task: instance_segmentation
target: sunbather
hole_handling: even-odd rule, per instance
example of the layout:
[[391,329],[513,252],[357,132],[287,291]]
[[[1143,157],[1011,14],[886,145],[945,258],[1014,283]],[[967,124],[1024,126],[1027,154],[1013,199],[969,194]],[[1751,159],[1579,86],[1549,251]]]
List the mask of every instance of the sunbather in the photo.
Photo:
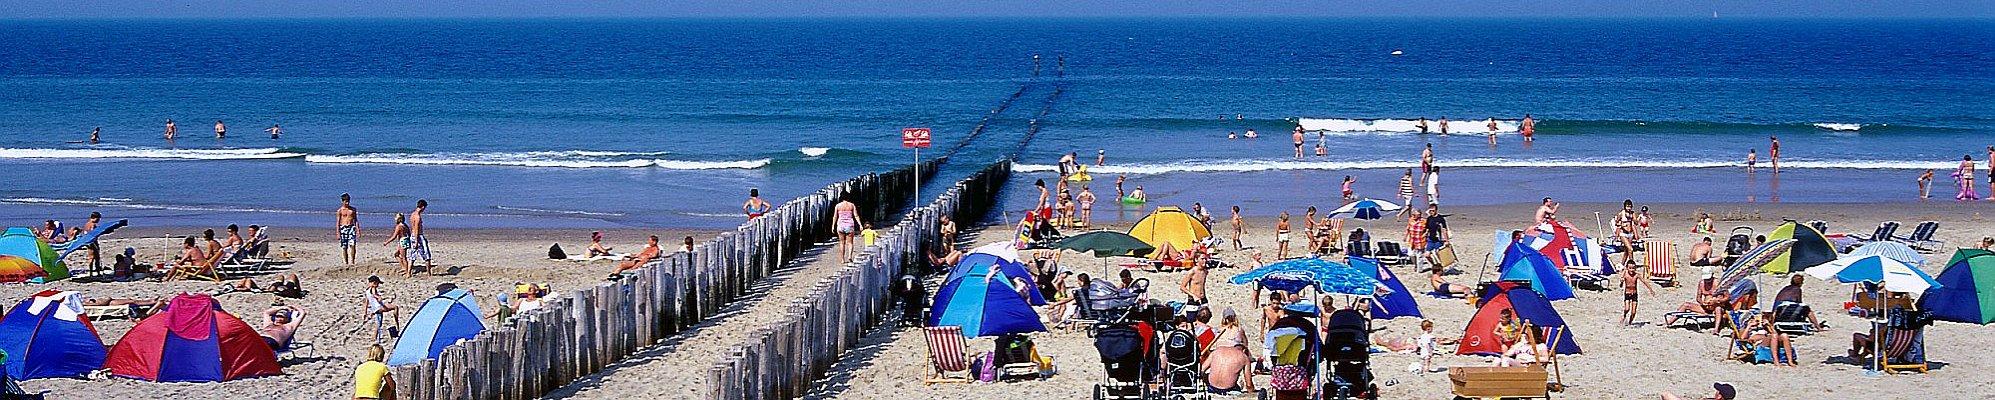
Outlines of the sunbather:
[[931,265],[944,267],[953,266],[958,263],[965,254],[961,249],[954,246],[948,246],[942,254],[931,254],[929,258]]
[[620,263],[615,271],[613,271],[612,278],[616,277],[623,272],[638,268],[653,261],[662,254],[662,250],[659,246],[659,238],[655,235],[650,235],[647,244],[638,254],[628,256]]
[[[195,243],[195,239],[191,236],[185,238],[183,244],[183,252],[176,264],[178,267],[190,267],[199,269],[205,273],[212,273],[212,267],[211,260]],[[177,278],[176,274],[169,274],[166,278],[169,280]]]
[[1779,365],[1798,366],[1793,345],[1790,337],[1784,333],[1771,328],[1772,312],[1769,311],[1753,315],[1743,328],[1746,333],[1746,340],[1755,346],[1754,362],[1771,362]]
[[305,314],[303,310],[295,306],[279,303],[264,312],[264,322],[258,333],[273,351],[284,351],[288,348]]
[[[1713,384],[1713,394],[1698,398],[1698,400],[1733,400],[1736,395],[1736,390],[1730,383],[1719,382]],[[1662,400],[1683,400],[1674,393],[1664,392],[1660,394]]]
[[613,255],[610,247],[603,245],[602,241],[603,233],[598,231],[592,233],[591,238],[591,243],[587,250],[587,256],[591,258],[603,256],[609,256]]
[[1450,297],[1467,296],[1471,293],[1472,288],[1468,286],[1449,282],[1443,278],[1442,273],[1444,269],[1437,264],[1429,272],[1428,277],[1434,293]]
[[[1534,339],[1529,341],[1520,341],[1510,345],[1496,361],[1496,366],[1503,367],[1522,366],[1539,363],[1545,357],[1550,355],[1550,351],[1545,343],[1538,342]],[[1537,326],[1528,326],[1529,334],[1534,338],[1544,338],[1543,329]]]
[[1218,391],[1228,391],[1238,389],[1251,393],[1256,391],[1253,382],[1251,369],[1253,358],[1248,339],[1235,311],[1229,307],[1222,311],[1220,324],[1215,338],[1205,351],[1201,367],[1207,375],[1207,383],[1211,389]]
[[1689,259],[1692,266],[1711,266],[1722,265],[1722,258],[1714,252],[1713,242],[1711,238],[1707,236],[1691,246]]
[[[1724,297],[1716,288],[1716,282],[1715,273],[1711,271],[1706,271],[1698,286],[1698,292],[1695,299],[1690,302],[1683,303],[1676,311],[1685,312],[1714,316],[1723,309]],[[1673,325],[1679,317],[1675,315],[1665,316],[1665,325]]]
[[257,225],[249,225],[245,240],[243,254],[247,257],[253,257],[262,258],[267,257],[269,248],[268,228]]
[[251,278],[245,278],[233,283],[234,290],[247,292],[260,293],[266,290],[280,297],[303,298],[303,292],[298,274],[285,274],[277,276],[275,281],[271,282],[267,288],[260,286]]

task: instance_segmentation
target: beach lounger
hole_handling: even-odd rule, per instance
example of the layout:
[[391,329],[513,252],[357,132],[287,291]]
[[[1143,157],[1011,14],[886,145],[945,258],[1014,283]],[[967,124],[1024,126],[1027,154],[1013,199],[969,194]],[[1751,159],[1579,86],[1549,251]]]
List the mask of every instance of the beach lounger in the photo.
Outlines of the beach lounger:
[[1718,321],[1715,315],[1684,311],[1667,312],[1664,316],[1664,320],[1666,323],[1666,328],[1682,328],[1696,332],[1700,332],[1705,329],[1715,329],[1718,325]]
[[1936,240],[1934,237],[1940,225],[1938,221],[1925,221],[1917,225],[1910,236],[1900,237],[1893,237],[1892,240],[1903,243],[1917,250],[1924,252],[1931,252],[1936,251],[1944,246],[1944,241]]
[[1370,257],[1374,257],[1373,249],[1369,234],[1362,228],[1358,228],[1353,230],[1347,238],[1346,256]]
[[1808,305],[1799,303],[1785,302],[1773,307],[1775,317],[1772,325],[1775,330],[1792,335],[1812,334],[1816,331],[1814,324],[1809,321],[1808,316],[1812,311]]
[[94,321],[98,320],[119,319],[130,319],[135,315],[139,314],[132,305],[111,305],[107,306],[83,306],[87,317]]
[[[939,383],[965,383],[972,382],[974,377],[970,368],[969,357],[964,351],[965,345],[961,327],[955,326],[924,327],[925,336],[930,354],[929,360],[931,366],[928,376],[923,379],[924,385]],[[961,375],[960,379],[951,375]]]
[[1885,241],[1891,239],[1901,224],[1896,221],[1885,221],[1878,226],[1871,235],[1850,234],[1848,236],[1856,239],[1861,242]]
[[1671,240],[1651,248],[1645,253],[1645,260],[1651,280],[1662,286],[1677,286],[1676,244]]
[[1411,258],[1405,250],[1399,243],[1388,241],[1378,241],[1376,244],[1377,248],[1373,256],[1382,263],[1388,265],[1402,265],[1411,263]]

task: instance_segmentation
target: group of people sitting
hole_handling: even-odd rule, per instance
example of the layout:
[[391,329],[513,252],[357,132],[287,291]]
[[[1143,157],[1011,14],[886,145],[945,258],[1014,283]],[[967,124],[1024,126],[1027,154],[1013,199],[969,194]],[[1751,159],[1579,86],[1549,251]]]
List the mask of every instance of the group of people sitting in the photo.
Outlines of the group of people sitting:
[[216,270],[217,266],[244,261],[248,259],[267,257],[270,246],[267,228],[256,225],[249,225],[246,236],[238,225],[232,224],[226,227],[227,235],[224,240],[218,242],[214,229],[204,230],[198,246],[196,238],[189,236],[184,238],[181,254],[175,262],[175,272],[163,277],[166,281],[194,277],[208,277],[219,280]]

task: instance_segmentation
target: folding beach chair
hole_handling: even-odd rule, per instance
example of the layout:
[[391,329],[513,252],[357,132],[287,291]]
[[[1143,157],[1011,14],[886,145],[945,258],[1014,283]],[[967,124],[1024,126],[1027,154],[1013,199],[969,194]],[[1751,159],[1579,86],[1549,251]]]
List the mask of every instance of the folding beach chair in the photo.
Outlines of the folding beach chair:
[[[930,355],[929,359],[931,367],[928,375],[923,381],[924,385],[939,383],[967,383],[973,381],[973,373],[970,369],[969,356],[964,352],[965,343],[961,328],[957,326],[926,327],[924,331]],[[950,377],[961,374],[960,378]]]
[[1815,325],[1809,321],[1808,316],[1812,311],[1808,305],[1794,302],[1784,302],[1773,306],[1774,316],[1771,327],[1781,332],[1795,335],[1810,334],[1815,333]]
[[1428,252],[1436,266],[1444,270],[1455,267],[1454,266],[1459,261],[1452,244],[1447,244],[1438,249]]
[[1664,316],[1665,328],[1681,328],[1696,332],[1700,332],[1705,329],[1712,329],[1718,327],[1718,320],[1716,316],[1708,314],[1684,311],[1667,312]]
[[167,281],[173,281],[183,279],[199,279],[217,282],[223,281],[216,269],[211,265],[204,264],[186,265],[175,264],[168,272],[164,280]]
[[1885,221],[1878,226],[1871,235],[1851,234],[1847,236],[1857,239],[1861,242],[1870,242],[1891,240],[1894,236],[1896,231],[1901,224],[1896,221]]
[[1944,245],[1944,241],[1936,240],[1934,238],[1940,223],[1936,221],[1925,221],[1917,225],[1910,236],[1900,237],[1893,237],[1892,240],[1900,242],[1923,252],[1930,252],[1940,250]]
[[1672,240],[1649,248],[1645,255],[1645,260],[1651,280],[1662,286],[1677,286],[1676,245]]
[[1912,371],[1923,373],[1928,373],[1928,365],[1926,361],[1923,344],[1923,328],[1910,329],[1900,328],[1886,328],[1884,333],[1885,339],[1885,352],[1882,366],[1883,372]]

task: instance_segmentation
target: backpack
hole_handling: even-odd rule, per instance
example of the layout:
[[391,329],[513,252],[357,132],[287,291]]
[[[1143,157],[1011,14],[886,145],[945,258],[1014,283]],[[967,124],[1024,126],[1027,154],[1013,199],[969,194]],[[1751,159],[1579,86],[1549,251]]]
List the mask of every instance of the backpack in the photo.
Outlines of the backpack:
[[548,259],[567,259],[566,253],[563,251],[558,244],[552,245],[548,251]]
[[987,352],[977,359],[980,361],[973,366],[976,367],[978,380],[982,382],[996,382],[998,379],[998,366],[994,359],[995,354],[991,352]]

